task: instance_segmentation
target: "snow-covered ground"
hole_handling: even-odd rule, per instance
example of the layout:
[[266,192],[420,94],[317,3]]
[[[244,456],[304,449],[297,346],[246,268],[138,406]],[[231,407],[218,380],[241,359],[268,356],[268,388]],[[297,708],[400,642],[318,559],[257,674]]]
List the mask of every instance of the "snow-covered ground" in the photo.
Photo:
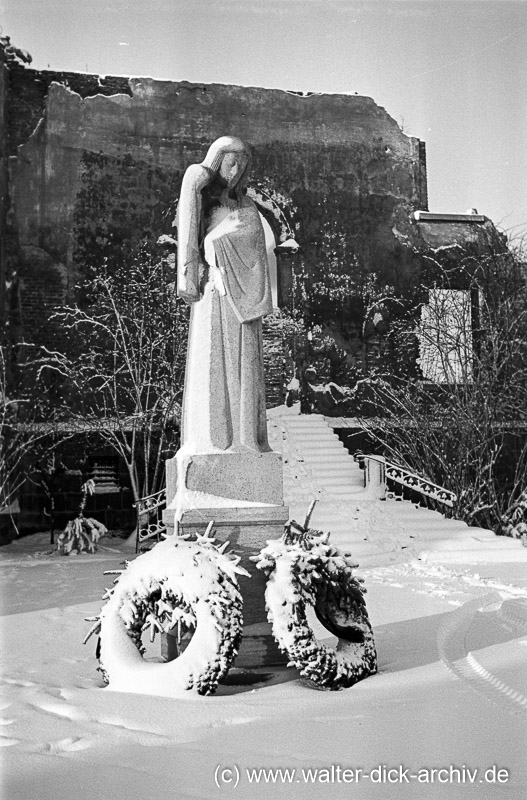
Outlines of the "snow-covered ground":
[[[97,614],[103,590],[110,580],[102,571],[115,568],[131,553],[120,539],[102,539],[97,554],[63,557],[51,553],[44,534],[25,538],[0,549],[3,611],[2,688],[2,797],[6,800],[152,800],[294,798],[359,798],[442,797],[527,798],[527,638],[527,550],[518,542],[489,543],[465,536],[461,548],[457,531],[431,548],[426,526],[412,536],[412,548],[404,551],[400,530],[387,523],[382,538],[393,536],[397,557],[357,570],[366,580],[368,608],[379,653],[379,673],[342,692],[316,691],[291,669],[263,669],[254,674],[233,670],[228,682],[212,697],[189,696],[179,699],[128,694],[103,688],[95,659],[93,638],[85,647],[81,642],[90,625],[83,618]],[[357,525],[373,517],[371,504],[357,505]],[[381,503],[375,514],[385,513]]]

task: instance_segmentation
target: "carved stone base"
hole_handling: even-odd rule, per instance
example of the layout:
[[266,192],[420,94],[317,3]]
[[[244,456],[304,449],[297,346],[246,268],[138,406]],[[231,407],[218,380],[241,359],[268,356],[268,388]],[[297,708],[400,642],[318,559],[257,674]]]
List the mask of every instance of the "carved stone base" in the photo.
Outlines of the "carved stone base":
[[[249,557],[259,552],[269,539],[277,539],[283,534],[284,525],[288,520],[288,506],[270,506],[268,507],[230,508],[201,508],[186,512],[178,526],[178,534],[201,532],[202,534],[210,521],[214,520],[214,536],[218,542],[230,541],[229,551],[233,551],[241,557],[240,564],[250,573],[251,577],[239,576],[239,584],[243,599],[243,617],[244,621],[243,638],[239,653],[235,661],[236,667],[254,667],[287,663],[287,658],[279,651],[271,631],[271,626],[267,621],[264,598],[266,579],[263,573],[257,569]],[[163,646],[166,657],[175,657],[177,653],[177,643],[168,641],[173,638],[169,635]]]
[[173,458],[166,462],[167,486],[167,512],[174,511],[177,517],[182,512],[203,504],[207,507],[226,506],[238,507],[247,504],[264,504],[281,505],[283,500],[282,463],[281,455],[272,451],[266,452],[257,452],[253,451],[189,454],[182,449]]

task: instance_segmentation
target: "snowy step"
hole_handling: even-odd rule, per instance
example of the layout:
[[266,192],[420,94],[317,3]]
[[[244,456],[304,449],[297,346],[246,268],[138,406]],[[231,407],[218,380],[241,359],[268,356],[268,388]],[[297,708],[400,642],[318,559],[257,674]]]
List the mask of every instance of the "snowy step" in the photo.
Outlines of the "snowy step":
[[303,440],[301,443],[297,442],[291,442],[297,446],[300,444],[305,451],[316,452],[320,451],[322,452],[327,451],[334,452],[336,451],[341,452],[349,458],[349,454],[338,441],[326,440]]
[[319,460],[322,463],[326,461],[328,462],[337,461],[342,461],[345,463],[352,463],[348,454],[344,451],[340,450],[336,450],[329,452],[326,450],[321,450],[318,452],[311,452],[306,450],[296,459],[300,461],[304,460],[315,461]]
[[410,523],[414,523],[425,522],[427,525],[435,520],[443,523],[451,521],[444,517],[440,512],[429,509],[423,508],[416,509],[412,507],[408,508],[400,507],[394,508],[387,504],[386,505],[386,514],[396,518],[401,521],[406,521]]
[[358,476],[344,468],[334,467],[333,468],[327,465],[318,465],[312,464],[311,469],[316,469],[316,476],[325,480],[347,481],[351,485],[358,485],[363,486],[362,476],[358,474]]
[[355,478],[344,473],[332,472],[327,473],[315,463],[305,462],[303,470],[312,484],[317,485],[322,482],[325,486],[332,485],[333,481],[335,485],[347,485],[354,490],[358,488],[363,489],[363,483]]
[[296,460],[300,463],[308,464],[311,468],[315,467],[320,468],[333,466],[343,468],[350,465],[348,465],[344,456],[342,456],[338,453],[333,453],[323,452],[316,454],[308,452],[305,452]]
[[[331,499],[326,498],[322,498],[317,502],[312,515],[312,521],[314,524],[321,519],[348,522],[356,516],[356,509],[357,505],[355,497],[348,505],[346,502],[335,502]],[[301,510],[305,514],[307,511],[307,507],[300,503],[295,503],[292,508],[299,514]]]
[[292,458],[288,457],[284,462],[288,469],[295,469],[297,465],[308,464],[310,469],[324,470],[331,474],[337,473],[351,476],[357,476],[363,479],[363,473],[358,470],[354,469],[352,464],[341,458],[338,454],[333,458],[334,454],[314,454],[304,453],[297,458]]
[[306,454],[312,461],[317,460],[321,465],[325,463],[325,468],[332,470],[336,470],[345,471],[351,474],[359,474],[364,477],[364,474],[349,458],[343,457],[340,453],[336,452],[326,453],[328,452],[317,452],[313,453],[302,453],[296,458],[292,458],[290,462],[297,462],[305,458]]
[[[284,419],[282,429],[290,450],[285,462],[284,489],[293,498],[296,492],[303,489],[312,493],[326,507],[317,509],[310,523],[316,528],[332,531],[347,542],[362,537],[363,531],[356,531],[355,509],[368,499],[364,491],[364,474],[337,436],[322,417],[304,416]],[[391,499],[381,506],[387,529],[392,526],[411,537],[413,531],[418,535],[427,529],[432,537],[462,534],[466,527],[463,523],[446,519],[438,512],[416,507],[407,501]],[[380,553],[379,545],[365,542],[366,549]]]
[[372,555],[382,553],[394,552],[397,549],[393,542],[374,542],[368,539],[360,538],[350,538],[350,536],[342,533],[336,533],[330,532],[330,543],[336,546],[344,552],[349,552],[352,556],[361,558],[365,555]]
[[419,525],[398,522],[399,527],[404,527],[405,530],[412,532],[420,533],[423,531],[435,532],[437,531],[442,532],[447,536],[456,535],[454,536],[462,535],[467,530],[467,526],[463,523],[456,525],[449,525],[441,524],[438,522],[433,521],[429,523],[423,523]]
[[322,516],[311,521],[310,525],[316,529],[325,531],[344,533],[348,536],[350,536],[361,539],[365,538],[362,530],[358,532],[352,523],[355,523],[355,520],[351,519],[347,522],[343,516],[339,520],[329,519]]
[[338,456],[334,458],[331,456],[325,456],[313,457],[308,454],[303,458],[297,461],[301,468],[314,472],[318,475],[323,473],[329,475],[333,475],[337,474],[344,475],[349,475],[350,479],[355,483],[359,483],[364,484],[362,473],[354,472],[348,470],[349,465]]
[[336,435],[331,433],[329,430],[317,430],[313,431],[288,431],[289,435],[294,439],[301,439],[304,441],[333,441],[337,442],[343,447],[342,443]]
[[313,439],[326,439],[342,443],[337,435],[329,430],[329,428],[316,428],[313,430],[295,428],[294,430],[288,430],[289,435],[295,438],[310,440]]
[[318,525],[322,521],[331,525],[351,528],[357,522],[352,513],[352,508],[349,512],[343,511],[331,511],[315,513],[312,519],[314,526]]
[[302,426],[284,426],[283,430],[290,435],[294,436],[299,435],[319,435],[336,436],[328,426],[324,424],[310,426],[306,424]]
[[351,523],[355,523],[355,519],[347,522],[343,519],[336,521],[321,518],[312,525],[316,528],[334,533],[342,533],[349,537],[357,538],[361,540],[365,538],[363,530],[358,531]]
[[363,492],[363,487],[329,483],[325,484],[320,480],[319,485],[324,487],[330,494],[338,495],[339,499],[345,496],[354,499],[359,496],[362,496]]
[[306,439],[293,437],[289,437],[290,444],[295,448],[303,448],[307,449],[312,448],[316,450],[327,447],[330,447],[334,450],[339,450],[346,454],[349,458],[349,455],[346,449],[342,447],[341,443],[335,440],[329,439]]
[[[332,525],[327,523],[323,523],[315,527],[324,532],[329,533],[333,544],[340,544],[344,542],[346,547],[353,542],[357,541],[362,543],[365,537],[357,535],[356,531],[349,527]],[[370,544],[370,550],[371,548],[371,542]]]
[[312,451],[305,448],[296,460],[313,463],[318,463],[330,466],[333,465],[340,468],[351,467],[352,469],[352,464],[338,451],[333,451],[326,448],[326,449],[318,451]]
[[387,514],[390,518],[395,519],[400,523],[411,526],[418,526],[423,525],[430,526],[439,525],[445,527],[452,527],[467,528],[466,522],[454,519],[448,519],[431,511],[424,510],[424,513],[410,514],[401,514],[392,512],[387,510]]
[[323,460],[319,459],[318,469],[322,469],[330,473],[335,473],[346,474],[354,478],[360,478],[364,483],[364,473],[359,470],[351,463],[337,457],[337,460],[327,459],[323,464]]
[[318,453],[304,451],[298,461],[315,465],[319,468],[326,468],[334,471],[338,470],[345,471],[349,474],[358,473],[358,471],[353,470],[353,466],[346,461],[345,457],[342,457],[338,452],[336,453],[326,451]]
[[349,475],[336,473],[326,473],[321,471],[317,471],[317,478],[326,485],[342,486],[346,486],[353,489],[360,488],[362,489],[362,484],[360,487],[356,484],[353,483]]
[[462,532],[468,528],[464,522],[457,521],[457,524],[449,525],[447,520],[436,520],[432,518],[430,521],[422,520],[418,521],[414,521],[406,519],[400,519],[396,516],[387,517],[394,522],[393,523],[410,531],[420,531],[424,529],[429,530],[443,530],[451,534],[457,531]]
[[[349,488],[354,493],[363,491],[363,487],[362,484],[352,482],[348,476],[330,475],[324,475],[317,472],[316,479],[318,484],[327,488],[333,487],[331,486]],[[306,476],[299,474],[295,475],[284,475],[284,485],[296,486],[300,483],[306,481]]]
[[289,427],[297,427],[306,426],[310,428],[316,425],[319,425],[329,429],[329,428],[323,416],[314,414],[307,415],[301,415],[282,418],[282,423]]
[[332,478],[327,478],[317,475],[315,480],[313,477],[309,478],[299,475],[297,476],[290,476],[284,477],[284,485],[293,488],[301,486],[307,483],[311,486],[323,487],[325,491],[331,490],[331,487],[339,487],[342,489],[349,489],[353,496],[361,496],[364,490],[361,484],[355,484],[347,480],[336,480]]
[[350,489],[363,491],[364,487],[362,481],[353,479],[355,478],[347,475],[341,475],[337,473],[329,473],[327,474],[321,471],[317,471],[316,477],[319,481],[323,482],[325,486],[331,485],[340,486],[348,486]]
[[416,508],[408,504],[393,506],[386,502],[385,508],[388,515],[395,516],[400,520],[418,521],[425,520],[427,521],[435,519],[440,520],[444,522],[446,519],[440,512],[422,507],[416,509]]
[[389,508],[393,510],[397,510],[399,513],[412,515],[413,514],[423,514],[428,516],[433,515],[440,517],[444,519],[443,515],[440,512],[417,505],[414,503],[403,499],[399,500],[395,500],[391,498],[387,498],[386,503],[386,508]]
[[306,425],[301,427],[297,426],[293,427],[289,426],[284,428],[291,436],[325,436],[329,438],[339,438],[336,433],[326,425],[320,425],[310,426]]
[[[363,559],[367,555],[373,556],[383,552],[383,549],[380,549],[370,542],[348,542],[340,549],[350,553],[351,557]],[[337,546],[340,546],[337,540],[332,535],[330,538],[330,542]]]

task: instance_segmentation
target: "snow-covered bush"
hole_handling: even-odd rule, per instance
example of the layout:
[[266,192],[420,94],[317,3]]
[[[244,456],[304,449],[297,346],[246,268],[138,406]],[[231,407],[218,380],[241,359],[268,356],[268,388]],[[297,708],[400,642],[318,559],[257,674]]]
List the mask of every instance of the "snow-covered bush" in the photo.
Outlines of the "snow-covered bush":
[[[438,260],[429,257],[430,285],[421,287],[422,300],[416,314],[405,322],[405,334],[419,342],[420,354],[419,370],[414,374],[382,372],[369,381],[376,403],[375,419],[362,414],[360,424],[388,459],[455,493],[457,497],[451,514],[467,523],[492,529],[497,533],[517,536],[526,520],[524,498],[527,476],[526,398],[527,394],[527,267],[524,257],[508,249],[483,257],[459,250],[459,261],[448,269]],[[390,330],[385,338],[388,345],[392,336]]]
[[512,537],[517,538],[527,537],[527,487],[520,495],[517,500],[507,509],[502,516],[502,529],[505,534]]
[[91,430],[122,459],[128,471],[135,506],[144,498],[160,490],[164,484],[164,462],[176,449],[186,349],[188,306],[174,293],[173,266],[170,259],[144,247],[118,268],[107,262],[93,269],[90,279],[82,288],[90,303],[58,308],[52,318],[62,328],[64,352],[47,350],[41,359],[40,371],[46,378],[60,381],[68,405],[64,412],[69,424],[77,419],[83,431]]
[[83,512],[86,504],[87,494],[93,494],[95,488],[94,481],[90,479],[83,484],[81,488],[82,492],[82,498],[78,515],[75,519],[68,522],[64,530],[59,536],[57,542],[57,548],[60,553],[64,555],[69,555],[72,551],[94,553],[97,548],[97,544],[100,538],[108,532],[107,528],[100,522],[92,518],[85,518]]

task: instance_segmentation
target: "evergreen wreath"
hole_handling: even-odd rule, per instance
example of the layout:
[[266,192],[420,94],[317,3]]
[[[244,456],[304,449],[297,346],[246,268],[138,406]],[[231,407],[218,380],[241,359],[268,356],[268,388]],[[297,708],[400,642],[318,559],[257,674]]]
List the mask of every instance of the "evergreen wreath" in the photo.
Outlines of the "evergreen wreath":
[[[104,574],[117,574],[114,588],[107,590],[103,598],[107,600],[98,616],[86,619],[95,623],[85,638],[85,644],[93,633],[100,635],[97,653],[105,680],[113,690],[147,694],[173,696],[184,690],[192,690],[201,695],[212,694],[230,667],[240,644],[242,632],[242,600],[237,581],[237,574],[249,575],[239,564],[240,558],[224,552],[229,542],[217,547],[211,535],[212,521],[203,535],[197,534],[196,541],[188,541],[188,536],[169,536],[120,570]],[[194,630],[190,643],[180,656],[168,663],[154,663],[143,660],[142,633],[150,628],[150,641],[154,640],[156,632],[168,632],[177,626],[179,640],[183,632]]]
[[[353,576],[353,569],[358,566],[347,553],[343,553],[328,544],[329,535],[307,527],[316,501],[312,502],[303,526],[293,520],[288,523],[280,540],[269,541],[257,556],[252,557],[256,564],[268,577],[265,595],[269,620],[280,649],[286,652],[290,660],[289,666],[297,667],[301,675],[323,689],[337,690],[349,687],[377,671],[377,659],[374,639],[365,604],[362,579]],[[306,605],[312,605],[321,623],[339,639],[336,650],[318,642],[306,616]]]

